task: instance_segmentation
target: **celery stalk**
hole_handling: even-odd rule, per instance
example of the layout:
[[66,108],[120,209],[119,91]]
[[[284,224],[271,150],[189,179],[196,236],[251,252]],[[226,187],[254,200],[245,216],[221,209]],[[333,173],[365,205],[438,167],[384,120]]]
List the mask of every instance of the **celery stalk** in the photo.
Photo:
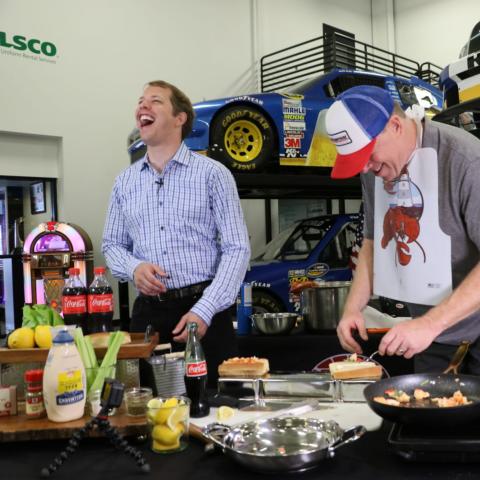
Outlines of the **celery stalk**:
[[84,337],[87,353],[89,357],[89,367],[92,368],[98,368],[98,362],[96,356],[91,340],[87,335],[86,337]]
[[114,368],[116,364],[117,360],[118,353],[123,341],[124,333],[120,331],[110,334],[109,346],[101,364],[98,370],[98,372],[93,383],[90,388],[93,391],[102,389],[104,382],[106,377],[114,376]]
[[85,343],[85,338],[83,335],[82,329],[79,327],[77,327],[74,332],[74,341],[79,353],[85,368],[86,368],[90,367],[89,358]]
[[97,374],[98,367],[98,363],[91,342],[89,338],[84,336],[81,328],[77,327],[74,332],[74,340],[76,345],[85,368],[86,375],[87,389],[87,394]]

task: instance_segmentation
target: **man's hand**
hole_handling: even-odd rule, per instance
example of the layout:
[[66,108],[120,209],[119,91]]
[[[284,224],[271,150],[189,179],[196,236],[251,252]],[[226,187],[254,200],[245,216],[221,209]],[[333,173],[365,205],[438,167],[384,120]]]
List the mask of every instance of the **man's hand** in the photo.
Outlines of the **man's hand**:
[[158,277],[168,277],[167,273],[162,268],[157,265],[145,262],[138,265],[134,271],[133,278],[135,286],[142,294],[152,296],[166,292],[166,285],[160,281]]
[[362,353],[362,349],[358,343],[354,339],[352,333],[357,330],[363,340],[367,341],[368,337],[363,316],[361,312],[344,312],[344,313],[337,327],[337,334],[343,348],[347,351],[354,353],[360,354]]
[[196,314],[190,311],[183,316],[178,323],[172,333],[174,335],[173,340],[180,343],[186,343],[188,335],[186,325],[187,327],[187,323],[196,323],[198,327],[197,332],[198,338],[201,339],[205,334],[209,326]]
[[434,339],[439,335],[440,331],[439,327],[435,325],[428,315],[423,316],[410,320],[404,321],[396,325],[388,331],[382,339],[379,346],[379,353],[382,355],[396,355],[403,356],[407,359],[411,359],[414,355],[423,351],[430,346]]

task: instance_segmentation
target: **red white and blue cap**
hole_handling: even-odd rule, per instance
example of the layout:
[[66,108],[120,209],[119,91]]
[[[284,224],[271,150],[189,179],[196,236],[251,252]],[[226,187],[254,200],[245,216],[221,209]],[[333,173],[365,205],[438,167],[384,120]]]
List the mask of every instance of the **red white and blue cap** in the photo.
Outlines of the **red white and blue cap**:
[[335,144],[337,151],[336,161],[331,173],[331,178],[348,178],[360,173],[367,163],[375,146],[376,138],[384,129],[393,111],[394,105],[393,99],[387,91],[381,88],[373,86],[357,86],[347,90],[338,96],[336,100],[329,108],[326,114],[325,121],[326,131],[331,141]]

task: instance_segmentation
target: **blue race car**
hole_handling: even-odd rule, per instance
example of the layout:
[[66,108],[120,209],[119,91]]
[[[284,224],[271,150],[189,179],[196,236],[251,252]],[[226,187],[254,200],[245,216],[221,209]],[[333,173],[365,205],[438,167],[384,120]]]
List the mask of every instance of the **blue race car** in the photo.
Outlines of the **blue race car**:
[[[332,167],[335,157],[335,147],[322,132],[322,111],[329,107],[338,94],[353,86],[362,84],[375,85],[388,90],[396,101],[405,108],[413,104],[419,104],[434,111],[440,111],[442,104],[442,94],[437,88],[417,77],[406,78],[350,69],[335,68],[327,73],[310,79],[279,92],[257,93],[201,102],[194,105],[196,117],[191,135],[186,140],[186,144],[193,150],[201,152],[223,163],[232,170],[238,172],[274,171],[278,166],[295,167]],[[134,130],[129,139],[132,161],[144,155],[145,146]]]
[[342,214],[315,217],[298,221],[278,234],[271,242],[267,244],[263,253],[253,260],[244,280],[252,285],[252,302],[254,311],[258,313],[273,312],[296,312],[300,310],[300,293],[302,288],[313,286],[318,282],[329,281],[347,281],[352,279],[352,255],[361,242],[361,214]]

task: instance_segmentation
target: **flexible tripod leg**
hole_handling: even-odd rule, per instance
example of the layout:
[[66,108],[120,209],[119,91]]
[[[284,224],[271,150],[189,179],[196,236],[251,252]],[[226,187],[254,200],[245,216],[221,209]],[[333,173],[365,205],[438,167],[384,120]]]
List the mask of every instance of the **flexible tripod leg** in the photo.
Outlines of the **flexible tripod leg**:
[[43,468],[40,473],[42,477],[49,477],[51,473],[53,473],[61,467],[63,463],[67,461],[68,457],[72,455],[78,449],[80,442],[93,427],[96,423],[97,425],[99,421],[98,417],[95,417],[87,423],[84,427],[73,433],[73,434],[68,443],[66,448],[60,452],[60,454],[54,458],[52,462],[48,466]]
[[145,473],[150,473],[150,465],[146,461],[141,451],[140,451],[129,444],[119,433],[116,428],[109,423],[108,419],[104,418],[105,419],[99,419],[98,425],[100,430],[105,433],[106,436],[109,440],[112,445],[119,449],[123,449],[124,453],[130,455],[135,461],[138,467]]
[[73,453],[78,449],[80,442],[96,424],[101,432],[102,431],[113,445],[117,448],[122,449],[127,454],[133,457],[143,473],[150,473],[150,466],[146,461],[142,453],[130,445],[118,432],[115,428],[111,426],[108,420],[107,413],[102,410],[100,413],[86,424],[83,428],[75,432],[70,439],[65,449],[60,452],[48,466],[43,468],[40,473],[43,478],[48,477],[62,466]]

